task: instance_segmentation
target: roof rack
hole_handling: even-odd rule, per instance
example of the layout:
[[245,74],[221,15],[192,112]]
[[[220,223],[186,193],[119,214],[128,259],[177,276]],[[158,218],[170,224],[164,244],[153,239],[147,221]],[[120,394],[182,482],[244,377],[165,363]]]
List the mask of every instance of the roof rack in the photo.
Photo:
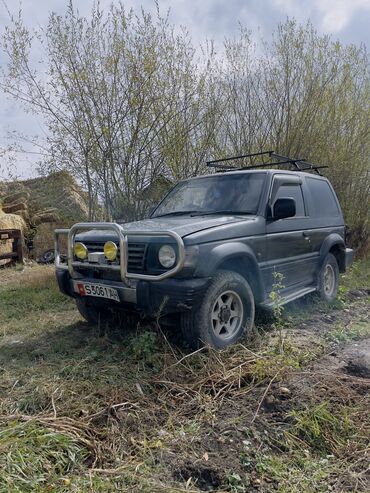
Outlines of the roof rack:
[[[300,171],[314,171],[321,176],[320,169],[327,168],[329,166],[318,165],[311,163],[304,159],[300,158],[291,158],[278,154],[273,151],[263,151],[260,152],[242,155],[209,161],[207,161],[207,166],[210,167],[216,168],[217,172],[227,172],[241,170],[255,169],[274,166],[289,165],[295,170]],[[235,167],[225,164],[220,164],[229,161],[249,158],[251,162],[252,158],[258,156],[264,156],[268,155],[269,162],[256,163],[241,167]],[[272,159],[277,161],[275,162],[271,162]]]

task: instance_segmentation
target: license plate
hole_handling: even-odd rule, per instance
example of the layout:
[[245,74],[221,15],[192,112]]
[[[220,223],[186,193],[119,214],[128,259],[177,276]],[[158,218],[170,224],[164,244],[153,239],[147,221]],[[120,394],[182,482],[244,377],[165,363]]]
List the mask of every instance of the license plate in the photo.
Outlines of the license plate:
[[74,282],[74,290],[82,297],[86,296],[90,296],[104,298],[114,300],[119,302],[120,300],[117,290],[108,286],[100,284],[93,284],[82,282]]

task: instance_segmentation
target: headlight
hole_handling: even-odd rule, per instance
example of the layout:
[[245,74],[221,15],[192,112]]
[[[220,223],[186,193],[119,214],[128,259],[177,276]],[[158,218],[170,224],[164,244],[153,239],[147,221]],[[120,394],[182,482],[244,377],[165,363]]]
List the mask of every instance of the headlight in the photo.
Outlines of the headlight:
[[74,255],[81,260],[83,260],[87,258],[88,254],[88,250],[86,246],[82,243],[80,242],[78,242],[74,244],[73,252],[74,250]]
[[109,241],[105,243],[104,248],[104,254],[106,258],[110,261],[114,261],[117,257],[117,250],[118,252],[117,246],[114,242],[110,241]]
[[160,247],[158,254],[158,258],[161,265],[166,268],[170,268],[171,267],[175,264],[176,260],[176,253],[174,249],[171,245],[164,245]]

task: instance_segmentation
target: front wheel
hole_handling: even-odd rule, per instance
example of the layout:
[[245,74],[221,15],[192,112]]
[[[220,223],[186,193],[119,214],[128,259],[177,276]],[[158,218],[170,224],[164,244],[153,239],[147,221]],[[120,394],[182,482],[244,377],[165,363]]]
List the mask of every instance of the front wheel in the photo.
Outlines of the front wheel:
[[321,298],[325,301],[329,303],[333,302],[337,295],[339,286],[339,269],[337,261],[334,255],[328,252],[321,269],[319,273],[318,280],[318,292]]
[[231,271],[219,271],[212,279],[210,284],[198,309],[182,314],[181,322],[184,339],[195,349],[203,345],[209,345],[215,348],[220,349],[234,343],[253,327],[255,312],[255,307],[253,293],[247,281],[240,275]]
[[99,309],[90,305],[83,299],[76,299],[76,305],[79,312],[82,316],[88,323],[90,325],[99,325],[105,321],[109,319],[110,314],[109,314],[108,310],[104,309]]

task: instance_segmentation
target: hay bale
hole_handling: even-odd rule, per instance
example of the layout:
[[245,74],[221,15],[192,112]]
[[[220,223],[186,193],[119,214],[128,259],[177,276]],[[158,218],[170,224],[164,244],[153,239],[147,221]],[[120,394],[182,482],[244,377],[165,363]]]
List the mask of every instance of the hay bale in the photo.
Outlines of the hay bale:
[[59,212],[59,210],[57,208],[53,207],[48,207],[50,208],[45,208],[41,210],[38,210],[37,215],[41,215],[53,213],[58,214]]
[[[33,238],[33,248],[31,252],[32,258],[36,259],[40,257],[45,250],[53,249],[54,247],[55,229],[62,228],[68,228],[70,225],[63,224],[56,222],[51,223],[43,223],[37,226],[36,232]],[[60,238],[61,252],[65,254],[67,253],[67,240],[65,236]]]
[[[50,216],[46,219],[49,221],[53,220],[72,222],[79,222],[87,219],[89,213],[88,196],[72,176],[66,171],[49,174],[51,175],[35,178],[30,180],[9,182],[0,182],[0,200],[7,206],[16,203],[23,202],[27,204],[29,209],[33,214],[38,215],[39,211],[45,211],[51,208],[58,211],[58,218]],[[93,205],[97,210],[101,210],[97,203]],[[36,223],[43,222],[38,217]]]
[[32,215],[31,222],[36,226],[37,226],[43,223],[47,223],[58,222],[60,219],[60,214],[57,209],[53,208],[48,208],[50,209],[43,210],[37,213],[33,216]]
[[32,257],[36,258],[40,257],[43,252],[49,249],[54,248],[54,230],[57,228],[56,223],[41,223],[37,228],[35,236],[33,238],[33,244]]
[[11,214],[18,214],[18,212],[26,211],[28,208],[27,204],[24,202],[18,202],[14,203],[8,204],[3,204],[2,208],[4,213]]
[[21,190],[17,192],[16,192],[6,195],[2,198],[3,205],[10,205],[14,203],[25,202],[29,199],[30,195],[30,193],[26,190]]
[[18,211],[17,214],[19,216],[24,220],[27,225],[29,224],[29,215],[28,210],[23,210],[25,211]]
[[[19,215],[11,214],[7,214],[3,211],[0,206],[0,230],[5,229],[20,229],[24,234],[27,228],[25,222]],[[6,253],[10,253],[12,250],[12,240],[0,240],[0,255]],[[0,260],[0,265],[4,265],[12,261],[8,259],[6,260]]]
[[2,209],[2,207],[0,207],[0,229],[20,229],[23,233],[26,231],[27,227],[25,222],[19,215],[13,214],[9,214],[5,213]]

